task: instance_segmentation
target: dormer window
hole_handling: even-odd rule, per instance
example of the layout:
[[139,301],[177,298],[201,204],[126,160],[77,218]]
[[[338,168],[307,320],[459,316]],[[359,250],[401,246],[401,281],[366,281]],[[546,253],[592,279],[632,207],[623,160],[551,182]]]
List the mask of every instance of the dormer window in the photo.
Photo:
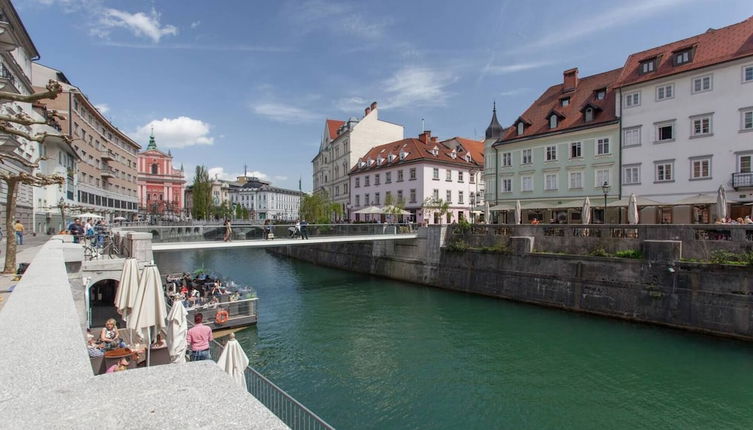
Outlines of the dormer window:
[[368,165],[370,166],[374,164],[375,161],[373,159],[369,159],[368,161]]
[[585,122],[589,122],[593,120],[593,115],[594,113],[593,108],[589,107],[585,109],[584,114],[584,118]]
[[651,58],[651,59],[640,62],[640,73],[643,74],[654,72],[656,68],[656,58]]
[[568,106],[570,103],[570,99],[569,97],[565,97],[560,99],[560,105],[563,107]]
[[518,122],[517,127],[517,135],[521,135],[524,133],[525,127],[524,123],[522,122]]
[[685,49],[674,53],[674,65],[677,66],[685,64],[691,62],[692,58],[692,49]]
[[557,127],[558,123],[558,119],[557,115],[553,114],[552,114],[549,119],[549,125],[550,129],[553,129]]
[[383,164],[384,160],[381,156],[377,158],[377,165],[381,166]]
[[400,160],[404,160],[407,157],[408,153],[403,151],[401,151],[399,155]]
[[453,159],[456,159],[457,157],[457,151],[453,149],[454,150],[450,153],[450,157]]
[[604,88],[596,90],[595,94],[595,98],[598,100],[603,100],[606,96],[606,90],[607,89]]
[[465,161],[467,162],[471,162],[472,161],[472,157],[471,157],[470,153],[466,153],[465,157]]
[[398,158],[395,155],[390,153],[388,156],[388,162],[390,162],[390,163],[396,158]]
[[439,150],[437,146],[435,146],[430,150],[431,154],[435,156],[435,157],[438,156]]

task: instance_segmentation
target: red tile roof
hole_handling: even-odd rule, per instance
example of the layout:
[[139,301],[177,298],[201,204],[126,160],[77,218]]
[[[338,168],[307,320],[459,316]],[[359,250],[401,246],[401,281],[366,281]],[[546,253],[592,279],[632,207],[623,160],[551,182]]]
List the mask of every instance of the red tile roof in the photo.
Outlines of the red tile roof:
[[[408,163],[412,163],[420,161],[431,161],[458,165],[458,167],[470,167],[479,168],[483,167],[483,142],[457,137],[441,142],[434,140],[423,141],[419,138],[409,138],[373,147],[363,156],[359,158],[359,162],[351,169],[351,173],[367,171],[392,167]],[[452,157],[452,150],[442,143],[456,139],[461,144],[462,149],[456,152],[455,158]],[[466,150],[471,156],[471,161],[465,161]],[[407,153],[401,161],[400,153]],[[362,167],[360,161],[366,161],[366,165]],[[383,161],[381,165],[377,162],[380,157]],[[393,160],[389,161],[390,155],[394,156]],[[436,156],[432,150],[437,149]],[[374,160],[370,165],[369,160]]]
[[[502,138],[495,144],[502,144],[519,139],[523,139],[554,132],[559,132],[588,125],[601,124],[617,120],[615,113],[615,95],[612,85],[620,74],[622,69],[616,69],[610,71],[586,77],[580,78],[575,89],[563,92],[563,83],[550,87],[505,131]],[[589,104],[597,109],[591,122],[585,122],[582,108]],[[558,126],[552,130],[549,126],[549,117],[553,112],[560,116]],[[516,124],[520,121],[527,123],[523,134],[518,136]],[[596,90],[606,89],[606,94],[603,100],[596,99]],[[568,106],[561,106],[560,100],[568,96],[570,100]]]
[[338,120],[327,119],[326,122],[329,134],[329,138],[332,139],[336,138],[338,135],[338,129],[346,122]]
[[[623,68],[623,72],[614,86],[619,87],[647,81],[740,58],[753,55],[753,17],[749,17],[745,21],[718,29],[710,29],[704,33],[685,39],[633,54],[629,56]],[[675,67],[673,59],[673,53],[688,48],[694,48],[692,61]],[[654,72],[640,74],[639,66],[642,61],[659,57]]]

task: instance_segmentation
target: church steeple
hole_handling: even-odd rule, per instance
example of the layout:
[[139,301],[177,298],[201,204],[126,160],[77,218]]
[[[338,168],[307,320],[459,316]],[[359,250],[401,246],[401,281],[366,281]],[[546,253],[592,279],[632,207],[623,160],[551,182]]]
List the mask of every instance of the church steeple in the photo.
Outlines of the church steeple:
[[498,121],[496,113],[496,102],[494,102],[493,107],[493,115],[490,124],[486,130],[485,135],[485,139],[497,139],[501,138],[504,130]]
[[157,150],[157,148],[156,143],[154,137],[153,128],[152,126],[151,130],[149,142],[147,148],[147,150]]

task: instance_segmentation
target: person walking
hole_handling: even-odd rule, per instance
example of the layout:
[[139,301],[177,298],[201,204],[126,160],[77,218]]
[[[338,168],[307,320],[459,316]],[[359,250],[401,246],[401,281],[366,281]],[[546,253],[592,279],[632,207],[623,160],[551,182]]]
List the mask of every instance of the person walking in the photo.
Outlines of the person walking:
[[20,220],[16,220],[15,225],[14,223],[15,236],[17,245],[23,245],[24,227]]
[[301,221],[300,226],[302,240],[307,240],[308,238],[308,224],[305,219]]
[[226,242],[231,241],[232,230],[231,223],[229,219],[226,219],[224,225],[225,225],[225,229],[224,240]]
[[209,342],[213,341],[213,336],[211,328],[203,324],[203,313],[197,313],[194,317],[195,325],[187,333],[187,343],[191,351],[191,361],[210,360]]

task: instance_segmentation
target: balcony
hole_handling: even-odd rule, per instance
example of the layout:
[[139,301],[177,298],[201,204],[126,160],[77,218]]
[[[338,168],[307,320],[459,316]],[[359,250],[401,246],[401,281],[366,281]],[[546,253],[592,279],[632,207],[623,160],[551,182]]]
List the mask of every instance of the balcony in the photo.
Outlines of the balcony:
[[100,173],[101,177],[105,178],[110,177],[110,178],[115,177],[115,172],[109,167],[105,166],[100,169]]
[[0,51],[8,52],[13,50],[20,45],[19,41],[15,38],[11,24],[7,20],[0,11]]
[[18,83],[16,79],[5,64],[0,63],[0,88],[4,91],[15,93],[19,93],[18,87],[19,87]]
[[99,151],[100,158],[104,161],[109,161],[114,160],[114,153],[108,150],[103,150]]
[[753,172],[749,172],[745,173],[739,172],[741,173],[732,173],[732,185],[734,189],[742,188],[753,187]]

